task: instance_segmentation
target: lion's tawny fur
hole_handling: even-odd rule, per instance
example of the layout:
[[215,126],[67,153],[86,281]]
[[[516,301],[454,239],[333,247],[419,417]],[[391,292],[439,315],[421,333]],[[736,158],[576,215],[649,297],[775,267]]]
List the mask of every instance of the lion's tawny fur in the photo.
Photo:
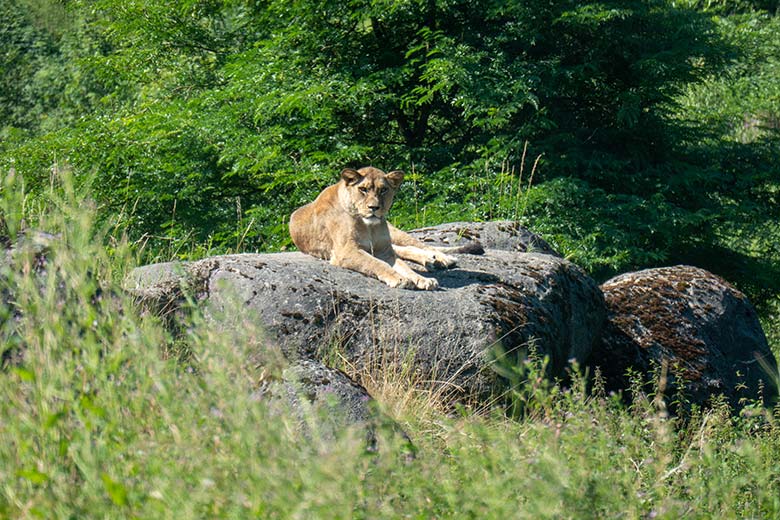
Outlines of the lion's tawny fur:
[[436,248],[427,246],[408,234],[389,224],[386,219],[396,193],[405,174],[398,170],[387,173],[373,167],[365,167],[358,170],[343,169],[339,182],[324,189],[314,201],[298,209],[291,215],[289,227],[293,241],[300,251],[329,261],[334,265],[344,267],[379,279],[391,287],[412,288],[431,290],[438,288],[438,280],[422,276],[413,270],[404,260],[408,260],[430,268],[450,268],[456,264],[456,259]]

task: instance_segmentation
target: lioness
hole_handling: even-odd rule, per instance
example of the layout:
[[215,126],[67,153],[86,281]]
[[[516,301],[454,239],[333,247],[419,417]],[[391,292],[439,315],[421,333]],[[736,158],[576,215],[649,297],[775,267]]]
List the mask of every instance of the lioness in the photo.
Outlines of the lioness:
[[474,246],[462,248],[435,248],[427,246],[406,233],[389,224],[386,220],[394,196],[404,177],[404,172],[397,170],[386,173],[374,167],[365,167],[358,170],[348,168],[343,170],[339,182],[324,189],[314,201],[298,209],[291,215],[289,227],[292,240],[300,251],[322,259],[329,260],[331,264],[343,267],[377,278],[390,286],[412,289],[432,290],[438,287],[437,280],[422,276],[410,268],[404,259],[432,268],[449,268],[455,266],[457,260],[444,252],[474,252]]

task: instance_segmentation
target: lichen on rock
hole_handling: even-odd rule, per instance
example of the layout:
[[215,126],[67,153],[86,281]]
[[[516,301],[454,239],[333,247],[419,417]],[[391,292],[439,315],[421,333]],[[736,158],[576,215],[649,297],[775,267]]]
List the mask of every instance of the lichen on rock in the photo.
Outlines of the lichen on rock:
[[741,408],[747,400],[763,399],[767,404],[777,397],[777,363],[769,348],[755,310],[743,294],[721,278],[700,268],[683,266],[650,269],[621,275],[602,284],[608,311],[608,316],[603,338],[594,351],[590,364],[600,368],[610,390],[625,390],[630,386],[625,374],[629,368],[640,374],[648,375],[664,367],[667,371],[666,396],[682,393],[689,404],[706,405],[717,395],[724,395],[735,409]]

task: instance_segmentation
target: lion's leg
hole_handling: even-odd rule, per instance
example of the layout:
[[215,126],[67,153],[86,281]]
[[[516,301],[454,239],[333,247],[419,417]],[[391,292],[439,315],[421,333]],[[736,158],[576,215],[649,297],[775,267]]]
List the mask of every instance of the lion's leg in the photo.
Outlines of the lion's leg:
[[446,255],[427,249],[423,249],[413,246],[393,245],[393,249],[397,256],[405,260],[411,261],[429,268],[444,267],[448,268],[455,265],[455,259]]
[[388,224],[391,240],[395,253],[402,258],[419,264],[431,269],[442,268],[451,268],[455,266],[457,262],[456,258],[434,248],[424,244],[410,235]]
[[425,249],[427,246],[407,233],[395,227],[388,222],[387,225],[392,244],[402,246],[412,246],[421,249]]
[[411,261],[421,265],[425,265],[431,261],[431,256],[430,252],[421,249],[413,246],[409,246],[393,245],[392,248],[396,255],[404,260]]
[[397,245],[393,244],[393,249],[397,256],[405,260],[411,261],[429,268],[450,268],[455,266],[457,262],[456,258],[431,248],[426,247],[422,248],[411,246]]
[[391,287],[410,288],[418,287],[417,280],[410,276],[406,276],[388,263],[373,256],[365,251],[356,248],[354,249],[349,249],[335,256],[331,260],[332,264],[352,270],[378,279]]
[[392,265],[394,270],[396,271],[406,278],[412,280],[418,289],[427,290],[433,290],[439,287],[437,279],[424,277],[414,271],[401,257],[395,257]]

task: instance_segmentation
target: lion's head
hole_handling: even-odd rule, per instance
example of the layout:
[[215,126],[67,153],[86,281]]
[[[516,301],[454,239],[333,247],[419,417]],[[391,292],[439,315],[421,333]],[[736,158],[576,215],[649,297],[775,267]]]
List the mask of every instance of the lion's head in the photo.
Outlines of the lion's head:
[[374,167],[365,167],[358,170],[346,168],[341,173],[342,188],[340,192],[340,199],[343,206],[351,215],[361,218],[365,224],[370,225],[378,224],[384,221],[392,205],[393,198],[404,177],[404,172],[397,170],[386,173]]

